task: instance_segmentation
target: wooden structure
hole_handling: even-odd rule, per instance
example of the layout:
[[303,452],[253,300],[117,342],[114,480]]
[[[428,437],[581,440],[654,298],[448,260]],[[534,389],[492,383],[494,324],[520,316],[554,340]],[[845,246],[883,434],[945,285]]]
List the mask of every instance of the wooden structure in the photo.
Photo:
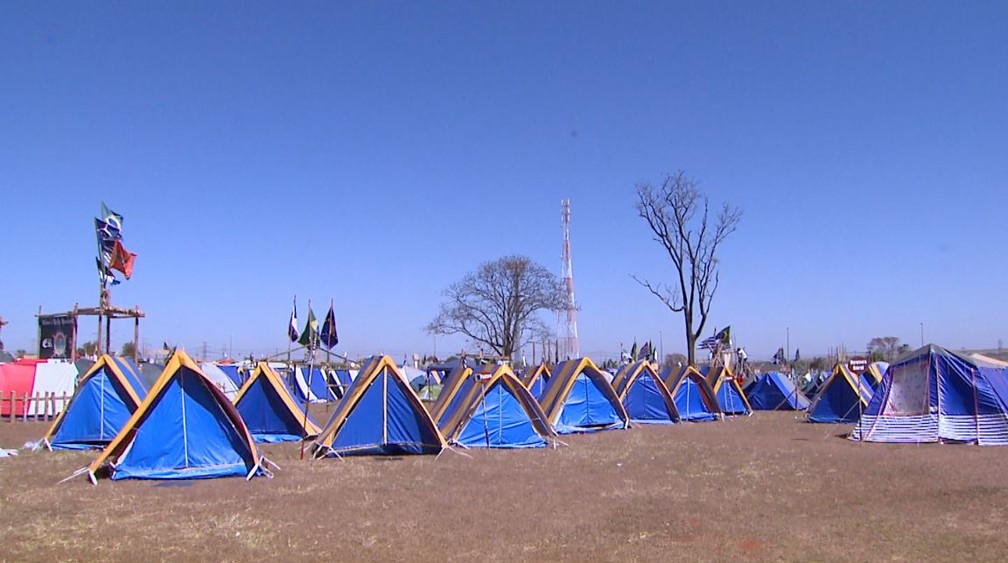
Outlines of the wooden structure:
[[8,394],[0,395],[0,412],[4,410],[4,405],[9,405],[9,413],[8,422],[22,421],[26,422],[33,421],[51,421],[61,412],[65,409],[73,397],[64,393],[58,395],[52,392],[46,393],[36,392],[34,396],[27,394],[19,396],[12,391]]
[[127,319],[132,318],[134,322],[134,352],[133,359],[136,364],[139,360],[139,320],[147,315],[137,306],[131,309],[111,306],[107,300],[107,291],[99,306],[82,308],[75,304],[73,310],[63,313],[43,314],[40,307],[37,315],[39,319],[59,317],[72,317],[74,329],[70,344],[70,358],[72,362],[78,359],[77,350],[77,336],[78,318],[82,316],[97,316],[98,324],[97,350],[95,354],[111,353],[110,344],[111,320],[116,319]]

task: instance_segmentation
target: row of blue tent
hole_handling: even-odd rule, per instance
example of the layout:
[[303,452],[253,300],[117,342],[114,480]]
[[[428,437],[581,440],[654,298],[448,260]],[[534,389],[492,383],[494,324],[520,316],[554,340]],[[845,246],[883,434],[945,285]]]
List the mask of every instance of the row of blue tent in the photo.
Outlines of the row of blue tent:
[[[546,447],[560,434],[625,428],[632,424],[672,424],[683,421],[717,420],[728,412],[751,413],[746,394],[723,369],[704,375],[693,367],[659,374],[649,362],[626,364],[611,380],[588,357],[560,363],[551,376],[539,370],[538,379],[547,379],[538,398],[528,387],[535,374],[521,380],[507,365],[456,368],[444,378],[441,397],[428,410],[396,364],[385,355],[370,358],[343,394],[326,425],[318,425],[292,395],[279,372],[261,362],[243,384],[233,404],[183,351],[175,354],[149,390],[128,361],[104,355],[83,378],[69,406],[57,418],[43,441],[51,450],[102,448],[100,456],[82,471],[94,482],[104,472],[112,478],[185,479],[238,475],[271,475],[256,443],[310,439],[315,457],[373,454],[438,453],[450,445],[493,448]],[[851,437],[868,441],[918,441],[955,440],[991,444],[1008,443],[1008,379],[1003,368],[996,368],[932,347],[889,368]],[[789,405],[792,391],[781,378],[768,373],[750,388],[752,398],[761,397],[764,384],[773,389],[765,406]],[[827,404],[835,414],[850,415],[830,389],[840,381],[852,381],[850,372],[837,368],[837,383],[824,387],[811,406]]]
[[667,389],[659,376],[644,361],[627,370],[618,395],[605,374],[588,358],[561,363],[538,401],[506,364],[476,370],[464,366],[451,372],[445,381],[447,390],[429,412],[396,365],[387,357],[372,357],[348,387],[326,426],[319,426],[293,396],[283,377],[267,363],[260,363],[243,384],[233,403],[183,351],[178,351],[149,390],[130,362],[109,356],[102,356],[82,379],[70,404],[56,419],[43,441],[49,449],[102,449],[101,456],[85,470],[94,482],[102,471],[114,479],[129,478],[181,479],[243,474],[247,477],[267,473],[268,462],[258,451],[256,443],[314,438],[316,457],[365,453],[424,453],[442,449],[450,443],[465,447],[544,447],[560,433],[626,428],[631,422],[673,422],[716,418],[719,409],[703,377],[688,378],[680,385],[683,415],[665,390],[664,414],[654,407],[654,389]]

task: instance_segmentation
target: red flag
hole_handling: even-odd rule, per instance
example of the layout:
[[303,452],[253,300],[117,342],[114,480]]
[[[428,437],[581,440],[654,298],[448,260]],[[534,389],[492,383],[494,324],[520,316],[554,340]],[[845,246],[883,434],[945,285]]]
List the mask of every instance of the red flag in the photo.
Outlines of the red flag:
[[109,264],[109,268],[117,270],[123,273],[128,280],[131,276],[135,259],[137,255],[129,251],[122,245],[121,241],[116,240],[111,256]]

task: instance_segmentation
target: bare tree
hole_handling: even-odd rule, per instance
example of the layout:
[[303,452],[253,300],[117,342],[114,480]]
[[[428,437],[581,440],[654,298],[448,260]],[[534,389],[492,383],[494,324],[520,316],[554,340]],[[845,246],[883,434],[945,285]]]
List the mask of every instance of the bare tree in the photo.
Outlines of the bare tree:
[[690,365],[695,365],[695,344],[706,323],[711,304],[719,283],[718,260],[717,253],[722,242],[735,231],[742,215],[741,210],[726,203],[722,205],[715,224],[710,223],[708,198],[698,188],[696,183],[681,171],[673,175],[666,175],[659,187],[646,182],[638,183],[636,187],[638,214],[646,222],[655,240],[663,247],[677,272],[672,283],[653,284],[632,274],[634,279],[662,301],[672,312],[682,313],[685,327],[688,361]]
[[463,334],[478,344],[487,346],[498,355],[510,358],[523,344],[549,331],[537,315],[541,311],[559,311],[566,307],[567,297],[557,276],[544,267],[523,256],[506,256],[496,260],[486,262],[444,291],[446,301],[442,303],[437,317],[427,325],[426,330],[434,334]]
[[900,355],[910,351],[909,345],[900,343],[900,338],[892,336],[876,337],[871,339],[867,346],[869,358],[873,361],[892,361]]

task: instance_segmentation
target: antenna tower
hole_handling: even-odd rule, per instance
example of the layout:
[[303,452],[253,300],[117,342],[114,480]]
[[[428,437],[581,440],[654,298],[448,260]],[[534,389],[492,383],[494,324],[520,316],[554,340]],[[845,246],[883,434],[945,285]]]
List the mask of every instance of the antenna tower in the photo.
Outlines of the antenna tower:
[[567,296],[567,302],[564,314],[564,328],[558,340],[558,351],[561,358],[576,358],[581,356],[578,336],[572,267],[570,236],[570,199],[562,199],[562,211],[563,241],[562,258],[562,280],[563,288]]

